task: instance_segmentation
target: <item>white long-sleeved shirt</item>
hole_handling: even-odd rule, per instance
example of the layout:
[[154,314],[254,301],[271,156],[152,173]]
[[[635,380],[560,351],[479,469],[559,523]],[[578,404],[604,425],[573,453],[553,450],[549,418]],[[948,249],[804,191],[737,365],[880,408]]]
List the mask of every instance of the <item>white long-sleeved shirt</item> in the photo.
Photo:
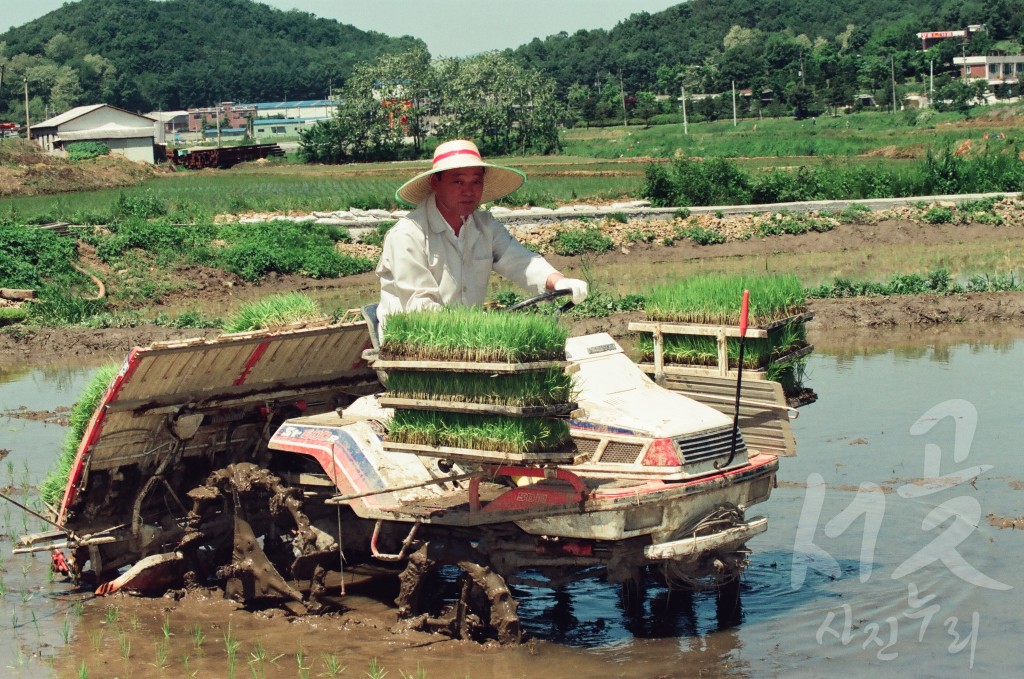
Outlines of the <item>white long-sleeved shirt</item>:
[[524,247],[489,212],[478,210],[462,226],[458,238],[438,210],[432,194],[406,217],[400,220],[387,234],[376,273],[380,280],[381,294],[377,315],[382,327],[391,313],[452,305],[479,306],[486,300],[489,275],[492,270],[525,289],[539,294],[544,291],[547,278],[557,270],[541,256]]

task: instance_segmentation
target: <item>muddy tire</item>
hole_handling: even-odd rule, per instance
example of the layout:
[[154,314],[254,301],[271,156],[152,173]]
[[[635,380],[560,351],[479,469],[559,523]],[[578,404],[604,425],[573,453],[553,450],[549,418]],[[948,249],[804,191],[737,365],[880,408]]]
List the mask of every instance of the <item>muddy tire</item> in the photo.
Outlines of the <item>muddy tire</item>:
[[[416,619],[422,628],[448,633],[457,638],[494,638],[503,644],[518,644],[522,637],[516,602],[512,596],[503,577],[491,568],[486,557],[466,543],[434,540],[425,544],[410,556],[407,567],[400,575],[400,593],[396,600],[399,617],[407,620]],[[460,594],[458,599],[435,617],[430,616],[432,600],[428,585],[442,566],[456,566],[461,569]]]

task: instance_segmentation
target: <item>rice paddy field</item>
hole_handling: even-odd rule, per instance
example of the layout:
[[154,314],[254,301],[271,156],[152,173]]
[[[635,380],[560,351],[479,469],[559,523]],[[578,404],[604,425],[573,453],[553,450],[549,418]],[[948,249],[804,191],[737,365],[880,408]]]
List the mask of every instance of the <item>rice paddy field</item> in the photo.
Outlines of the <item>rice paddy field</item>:
[[[798,168],[841,157],[843,163],[898,168],[923,157],[928,150],[959,149],[997,137],[1009,147],[1024,139],[1024,119],[1014,107],[1002,106],[984,110],[971,119],[928,111],[906,111],[895,114],[869,112],[818,118],[815,123],[787,119],[741,120],[734,127],[731,120],[689,125],[687,135],[680,124],[564,130],[562,154],[554,156],[499,157],[488,160],[521,168],[528,176],[527,184],[501,204],[551,206],[581,202],[605,202],[639,197],[646,167],[681,156],[731,158],[743,169]],[[427,161],[330,166],[269,162],[248,163],[226,170],[164,172],[136,187],[45,196],[7,198],[0,202],[0,219],[24,223],[66,222],[83,224],[104,223],[111,207],[120,197],[152,199],[166,205],[166,212],[190,220],[209,219],[218,214],[277,211],[331,211],[350,207],[392,209],[401,207],[394,198],[394,190],[412,175],[429,166]]]
[[566,153],[595,158],[670,157],[676,154],[695,157],[763,158],[879,157],[893,159],[919,156],[925,148],[959,147],[968,141],[978,142],[999,135],[1020,139],[1022,125],[1019,103],[973,109],[970,120],[957,113],[941,113],[931,110],[909,110],[896,112],[866,112],[821,116],[815,119],[795,120],[787,118],[741,119],[734,125],[731,119],[688,125],[688,134],[684,134],[682,125],[659,125],[646,128],[634,126],[567,130],[563,136]]

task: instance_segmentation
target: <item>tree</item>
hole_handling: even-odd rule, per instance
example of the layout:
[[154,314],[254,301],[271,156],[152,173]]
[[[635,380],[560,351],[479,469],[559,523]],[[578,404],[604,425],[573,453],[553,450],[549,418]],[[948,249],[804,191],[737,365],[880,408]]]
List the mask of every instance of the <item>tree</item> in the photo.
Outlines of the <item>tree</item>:
[[396,159],[418,154],[420,147],[415,140],[426,137],[428,117],[435,121],[434,135],[475,139],[485,155],[533,152],[547,153],[558,149],[558,125],[566,118],[566,109],[557,101],[553,80],[519,65],[497,51],[469,59],[442,59],[431,63],[425,50],[413,50],[407,53],[383,56],[377,60],[357,67],[342,89],[342,102],[333,118],[301,134],[300,153],[305,160],[313,162],[341,162]]
[[591,89],[588,85],[582,85],[577,82],[570,86],[567,96],[567,119],[572,126],[594,119],[595,101]]
[[638,92],[635,96],[636,102],[633,111],[633,116],[642,120],[645,125],[649,124],[650,118],[662,112],[662,107],[653,92]]
[[529,151],[549,153],[559,149],[557,125],[565,116],[565,110],[555,96],[555,81],[535,71],[524,69],[507,55],[491,52],[464,60],[449,60],[445,66],[445,76],[437,78],[443,109],[440,115],[437,132],[440,137],[462,137],[476,139],[482,152],[488,154],[525,153]]

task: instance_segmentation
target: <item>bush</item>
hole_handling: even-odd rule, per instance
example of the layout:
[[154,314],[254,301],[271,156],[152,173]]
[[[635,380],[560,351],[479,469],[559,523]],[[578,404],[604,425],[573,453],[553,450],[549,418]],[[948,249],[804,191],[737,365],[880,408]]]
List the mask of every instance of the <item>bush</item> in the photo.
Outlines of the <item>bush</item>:
[[837,215],[837,219],[843,223],[855,223],[860,221],[868,214],[872,212],[871,208],[861,204],[854,204],[845,208]]
[[39,289],[48,281],[68,281],[80,278],[72,266],[78,257],[75,240],[48,230],[19,225],[8,225],[0,228],[0,287]]
[[944,207],[940,207],[936,206],[931,208],[925,212],[922,218],[927,222],[933,224],[940,224],[951,223],[953,220],[953,213],[951,209]]
[[396,222],[392,221],[387,221],[379,223],[372,231],[365,234],[361,241],[362,243],[379,247],[383,246],[384,238]]
[[66,145],[65,148],[69,160],[76,161],[90,159],[110,154],[110,150],[109,146],[101,142],[88,141],[90,142],[78,142]]
[[712,229],[707,229],[698,225],[693,225],[675,229],[677,237],[683,238],[687,238],[699,245],[708,245],[726,243],[726,237],[722,234]]
[[46,326],[64,326],[81,324],[104,310],[105,304],[102,300],[88,300],[50,288],[46,288],[40,294],[39,299],[28,304],[28,317],[31,322]]
[[167,213],[167,208],[163,200],[152,193],[147,191],[135,193],[120,193],[111,210],[110,220],[115,222],[123,219],[132,218],[150,219],[163,216]]
[[324,225],[276,221],[259,224],[233,225],[221,230],[220,237],[229,244],[215,255],[215,260],[227,270],[250,282],[255,282],[272,272],[286,274],[302,272],[313,278],[331,278],[365,272],[373,269],[376,264],[369,259],[340,254],[334,248],[336,232]]
[[147,221],[140,217],[125,217],[109,226],[109,233],[95,233],[84,239],[96,246],[97,255],[104,261],[110,263],[123,257],[134,250],[142,250],[151,253],[164,260],[193,259],[198,257],[207,250],[214,235],[214,227],[207,225],[180,227],[161,221]]
[[555,250],[557,254],[565,256],[577,256],[589,252],[601,253],[610,250],[613,246],[612,239],[604,235],[595,226],[581,229],[568,229],[559,231],[555,243]]
[[642,196],[657,206],[703,206],[721,204],[745,204],[751,202],[751,189],[749,177],[732,161],[721,157],[700,161],[682,158],[674,161],[667,171],[663,166],[650,165],[645,173],[645,182],[641,189]]

